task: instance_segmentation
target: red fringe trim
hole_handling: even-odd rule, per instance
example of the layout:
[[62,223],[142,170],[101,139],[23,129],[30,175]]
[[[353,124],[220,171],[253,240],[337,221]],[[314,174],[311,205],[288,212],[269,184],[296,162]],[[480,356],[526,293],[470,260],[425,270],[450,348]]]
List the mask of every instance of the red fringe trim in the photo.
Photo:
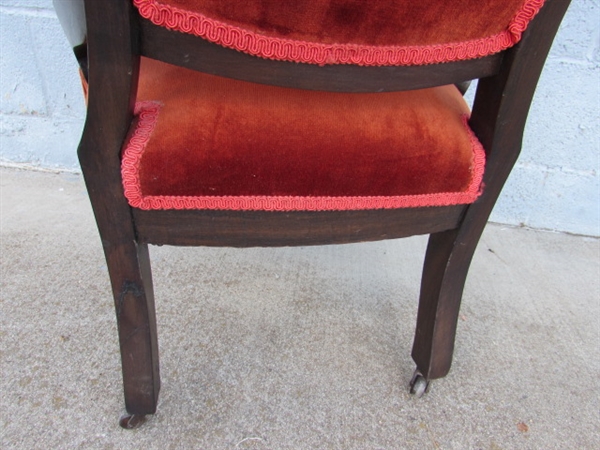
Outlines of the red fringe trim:
[[203,15],[160,3],[156,0],[134,0],[134,5],[138,8],[140,15],[155,24],[172,30],[195,35],[222,46],[267,59],[324,65],[329,64],[351,64],[363,66],[390,66],[421,65],[457,61],[478,58],[497,53],[514,45],[519,41],[524,30],[543,5],[545,0],[526,0],[509,23],[507,29],[493,36],[462,42],[417,46],[378,46],[343,44],[325,44],[314,42],[285,39],[265,36],[245,29],[212,19]]
[[347,210],[384,209],[431,206],[441,206],[473,203],[480,194],[485,162],[485,153],[481,144],[468,126],[468,116],[463,115],[463,121],[470,138],[473,151],[472,179],[467,190],[463,192],[458,192],[397,196],[358,196],[336,197],[276,196],[144,196],[141,190],[139,171],[142,155],[157,122],[160,106],[157,102],[137,102],[135,109],[138,122],[123,152],[122,167],[122,176],[125,194],[130,206],[144,210],[165,209],[236,210],[291,211],[297,210],[308,211]]

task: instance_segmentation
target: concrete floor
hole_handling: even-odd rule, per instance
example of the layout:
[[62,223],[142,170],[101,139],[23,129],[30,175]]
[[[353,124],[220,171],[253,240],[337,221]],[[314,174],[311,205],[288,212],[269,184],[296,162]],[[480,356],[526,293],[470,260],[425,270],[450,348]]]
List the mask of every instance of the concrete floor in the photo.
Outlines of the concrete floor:
[[420,271],[426,239],[422,237],[386,242],[324,247],[270,249],[152,248],[163,383],[158,413],[139,429],[127,432],[117,425],[123,409],[117,336],[106,267],[82,180],[78,175],[0,169],[1,184],[0,377],[1,413],[0,445],[4,448],[41,449],[589,449],[600,447],[600,240],[590,238],[488,225],[474,260],[464,295],[453,370],[422,399],[412,399],[405,388],[414,368],[410,355],[416,313]]

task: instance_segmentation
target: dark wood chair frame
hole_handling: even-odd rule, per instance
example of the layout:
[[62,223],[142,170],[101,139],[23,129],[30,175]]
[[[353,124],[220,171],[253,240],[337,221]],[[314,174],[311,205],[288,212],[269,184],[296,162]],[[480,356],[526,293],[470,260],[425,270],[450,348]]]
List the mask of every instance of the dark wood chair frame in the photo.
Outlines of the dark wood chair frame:
[[[111,280],[118,325],[126,408],[129,414],[122,422],[122,426],[135,426],[144,415],[156,412],[160,382],[156,323],[148,244],[190,246],[230,246],[234,247],[315,245],[380,240],[430,233],[423,271],[416,329],[412,353],[417,369],[411,383],[413,391],[422,391],[431,380],[445,376],[451,365],[459,308],[470,261],[495,202],[520,152],[525,122],[538,79],[559,24],[569,4],[569,0],[548,0],[516,46],[498,54],[468,61],[424,66],[398,67],[318,66],[260,59],[212,44],[199,38],[158,27],[141,18],[129,0],[86,1],[87,53],[89,68],[89,91],[87,117],[78,155],[98,226]],[[129,206],[124,196],[120,167],[120,153],[132,121],[141,55],[203,72],[255,82],[306,89],[345,92],[379,92],[416,89],[479,79],[470,125],[485,149],[487,157],[483,195],[472,205],[358,211],[292,212],[177,210],[140,210]]]

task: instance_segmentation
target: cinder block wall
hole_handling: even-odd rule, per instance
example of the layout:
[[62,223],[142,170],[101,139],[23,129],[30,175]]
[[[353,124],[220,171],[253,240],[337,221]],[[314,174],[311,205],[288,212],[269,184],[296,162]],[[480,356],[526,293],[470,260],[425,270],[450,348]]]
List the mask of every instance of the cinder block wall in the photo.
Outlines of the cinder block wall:
[[1,128],[0,135],[0,158],[6,161],[29,163],[34,165],[74,169],[78,168],[76,150],[83,125],[85,110],[76,62],[53,9],[51,0],[0,0],[0,28],[1,32],[0,83],[1,94],[0,115]]
[[[598,236],[600,232],[600,185],[598,176],[600,145],[600,5],[598,0],[574,0],[561,27],[539,85],[526,131],[522,156],[513,173],[492,216],[495,222]],[[39,166],[78,169],[75,151],[83,124],[85,111],[75,62],[52,7],[52,0],[0,0],[0,29],[2,34],[0,68],[1,106],[0,157],[3,161],[23,163]]]
[[492,216],[492,221],[598,236],[600,232],[600,185],[598,176],[600,145],[600,2],[596,0],[573,0],[556,38],[539,83],[530,112],[520,159],[511,175]]

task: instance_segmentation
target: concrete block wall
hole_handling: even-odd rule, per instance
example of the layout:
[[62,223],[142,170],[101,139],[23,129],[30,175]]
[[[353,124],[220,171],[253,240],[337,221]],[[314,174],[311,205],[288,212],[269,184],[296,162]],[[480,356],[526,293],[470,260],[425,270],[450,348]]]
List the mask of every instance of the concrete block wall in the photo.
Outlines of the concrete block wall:
[[[515,168],[492,215],[495,222],[590,235],[600,236],[600,184],[599,180],[600,126],[600,0],[573,0],[556,39],[536,93],[525,135],[522,157]],[[6,162],[77,170],[76,148],[81,134],[85,112],[75,61],[53,10],[51,0],[0,0],[0,29],[2,33],[0,67],[1,102],[0,107],[0,160]]]
[[492,221],[596,236],[600,235],[600,184],[598,172],[600,168],[600,3],[596,0],[573,0],[556,38],[539,83],[530,112],[524,138],[522,154],[505,187],[492,215]]
[[0,0],[0,28],[2,35],[0,43],[0,158],[6,161],[27,163],[44,167],[53,167],[77,169],[76,149],[80,137],[85,115],[85,105],[82,97],[76,62],[71,49],[65,38],[53,8],[51,0]]

